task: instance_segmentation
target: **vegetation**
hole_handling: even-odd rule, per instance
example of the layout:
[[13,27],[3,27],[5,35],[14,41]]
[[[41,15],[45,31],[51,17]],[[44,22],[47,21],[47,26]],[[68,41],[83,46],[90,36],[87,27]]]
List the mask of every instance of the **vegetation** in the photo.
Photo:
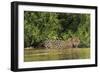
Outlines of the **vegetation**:
[[38,45],[42,42],[44,42],[44,41],[49,39],[50,40],[65,40],[71,37],[78,37],[80,38],[80,42],[79,47],[88,48],[90,47],[90,14],[83,14],[79,13],[81,14],[75,13],[61,13],[45,12],[39,12],[25,11],[24,14],[24,45],[25,49],[27,47],[34,46],[35,48],[39,46]]

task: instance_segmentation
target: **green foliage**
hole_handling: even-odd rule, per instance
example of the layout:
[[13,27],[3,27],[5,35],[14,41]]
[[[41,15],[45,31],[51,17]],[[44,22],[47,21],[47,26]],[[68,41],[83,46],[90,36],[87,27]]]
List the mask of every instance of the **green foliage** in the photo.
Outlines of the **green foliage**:
[[55,13],[51,12],[53,13],[49,12],[37,12],[25,11],[24,14],[24,47],[28,47],[32,46],[36,47],[42,42],[48,39],[56,40],[58,39],[65,40],[71,37],[75,36],[80,38],[81,44],[80,42],[80,47],[90,47],[90,14],[83,14],[67,13]]
[[[81,15],[81,23],[79,25],[78,31],[76,32],[77,34],[80,38],[81,42],[80,46],[83,47],[90,47],[90,15],[88,14],[83,14],[85,15]],[[84,21],[84,22],[83,23],[83,21]]]

